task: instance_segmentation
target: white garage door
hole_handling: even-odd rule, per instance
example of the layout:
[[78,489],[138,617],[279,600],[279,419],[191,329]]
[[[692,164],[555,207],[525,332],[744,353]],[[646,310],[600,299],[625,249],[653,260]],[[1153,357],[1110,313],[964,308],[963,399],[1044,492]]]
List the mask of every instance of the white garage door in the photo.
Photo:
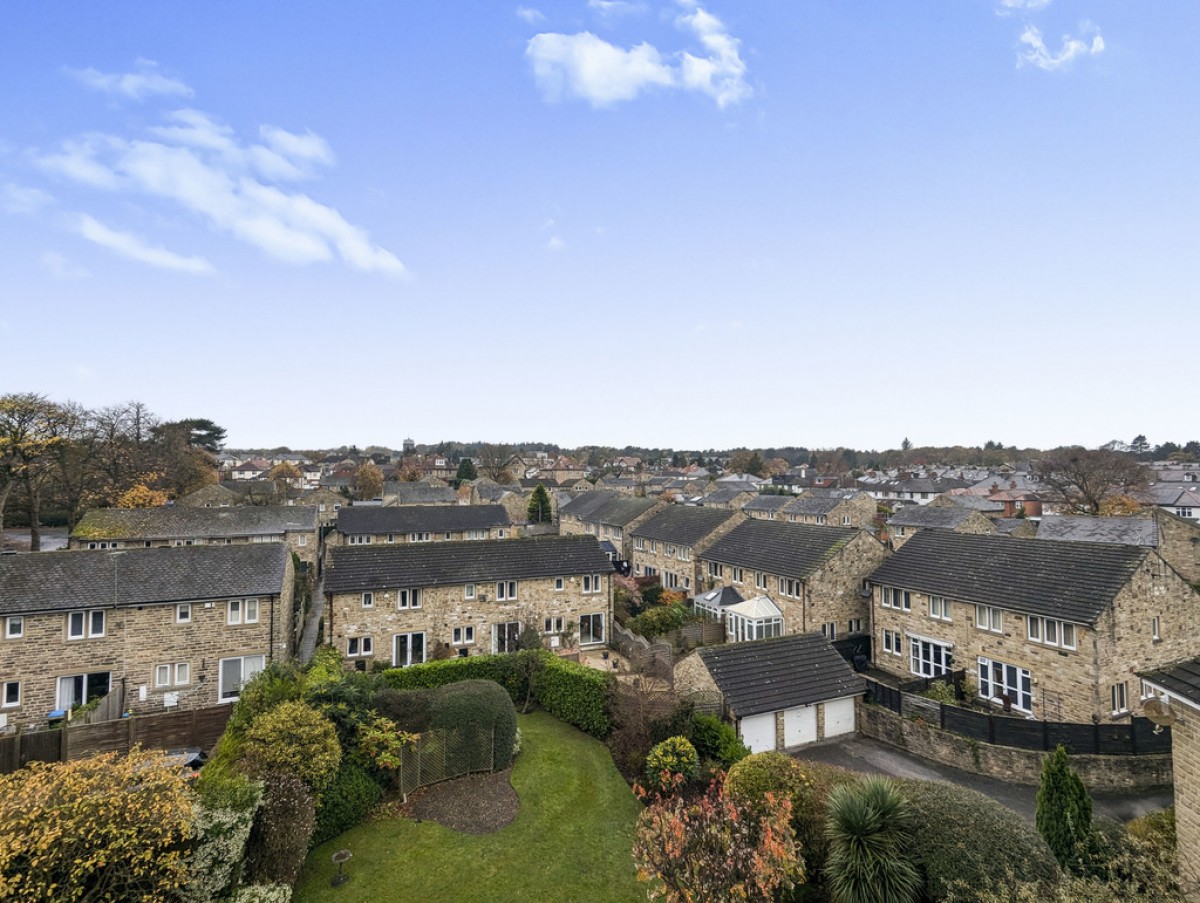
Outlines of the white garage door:
[[774,712],[766,714],[742,718],[740,722],[742,740],[753,753],[771,751],[776,748],[775,724]]
[[855,714],[854,697],[835,700],[825,703],[825,737],[831,737],[855,732]]
[[791,747],[815,741],[817,737],[817,719],[816,706],[802,706],[785,710],[784,715],[784,737],[785,747]]

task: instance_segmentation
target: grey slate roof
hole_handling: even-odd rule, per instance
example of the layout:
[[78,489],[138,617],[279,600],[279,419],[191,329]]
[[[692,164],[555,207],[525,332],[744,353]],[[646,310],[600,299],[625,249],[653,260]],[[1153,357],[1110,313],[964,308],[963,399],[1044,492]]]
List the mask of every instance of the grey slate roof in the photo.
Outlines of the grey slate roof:
[[693,545],[721,526],[731,518],[737,516],[737,512],[724,509],[672,505],[648,519],[633,531],[633,535],[655,540],[689,546]]
[[729,487],[723,486],[706,495],[700,496],[699,500],[701,504],[712,506],[728,504],[746,492],[756,492],[755,488],[751,486],[747,488],[740,485]]
[[897,511],[886,523],[890,526],[900,526],[927,529],[951,530],[962,524],[972,513],[972,509],[960,507],[907,506]]
[[954,506],[975,510],[984,514],[1002,512],[1004,507],[1000,501],[992,501],[985,496],[968,494],[959,494],[957,495],[943,495],[941,498],[953,503]]
[[731,586],[722,586],[696,596],[697,601],[703,599],[706,605],[711,608],[724,608],[746,601],[739,591]]
[[1042,518],[1038,530],[1037,538],[1043,540],[1056,540],[1123,544],[1156,548],[1159,544],[1158,522],[1153,518],[1125,517],[1047,516]]
[[283,542],[218,546],[137,549],[125,551],[67,551],[6,556],[0,556],[0,614],[45,612],[127,605],[206,600],[279,594],[283,587],[289,552]]
[[657,500],[650,498],[638,498],[614,491],[602,490],[593,490],[582,494],[559,509],[560,516],[567,515],[575,516],[582,521],[623,527],[657,504]]
[[1033,526],[1036,534],[1037,528],[1037,522],[1026,518],[993,518],[992,521],[995,526],[997,534],[1008,535],[1024,525],[1028,525]]
[[907,542],[869,577],[871,583],[941,595],[966,602],[991,604],[1005,609],[1084,624],[1094,624],[1149,554],[1146,548],[1107,544],[1028,540],[1004,536],[960,534],[943,531],[922,531]]
[[836,497],[799,497],[794,499],[784,508],[783,513],[787,515],[824,515],[842,503],[845,499]]
[[1172,667],[1140,674],[1140,676],[1173,694],[1190,702],[1200,708],[1200,658],[1198,658],[1176,664]]
[[866,689],[864,682],[820,633],[791,635],[778,638],[699,648],[698,654],[736,716],[740,718],[860,694]]
[[739,525],[715,542],[700,556],[704,559],[791,577],[805,578],[835,554],[860,532],[855,528],[825,527],[752,519]]
[[330,565],[323,580],[326,592],[350,592],[391,587],[424,587],[597,573],[611,573],[614,567],[593,535],[553,536],[508,540],[494,540],[386,546],[357,546],[337,547],[330,549]]
[[280,535],[286,532],[317,530],[317,508],[305,506],[248,506],[221,508],[166,506],[153,508],[128,509],[112,508],[92,510],[85,514],[71,534],[72,538],[83,541],[95,539],[146,539],[199,538]]
[[382,493],[385,499],[389,497],[395,497],[401,505],[414,505],[444,503],[455,504],[457,500],[456,491],[448,487],[436,487],[424,483],[392,481],[384,482]]
[[488,529],[511,524],[505,507],[497,505],[443,505],[419,506],[415,505],[390,507],[358,506],[340,508],[337,513],[338,531],[344,534],[404,533],[415,531],[441,532]]
[[754,511],[771,512],[775,512],[784,507],[794,499],[790,496],[778,495],[758,495],[742,506],[742,510],[748,512]]

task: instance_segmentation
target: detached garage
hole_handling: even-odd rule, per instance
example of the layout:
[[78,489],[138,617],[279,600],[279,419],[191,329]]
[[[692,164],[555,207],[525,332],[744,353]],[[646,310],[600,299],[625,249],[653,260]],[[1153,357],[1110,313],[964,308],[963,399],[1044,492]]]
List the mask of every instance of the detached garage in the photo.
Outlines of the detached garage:
[[683,692],[716,689],[723,695],[727,714],[733,720],[743,741],[754,752],[791,748],[856,731],[855,701],[864,691],[864,682],[821,634],[806,634],[701,648],[676,665],[676,687]]

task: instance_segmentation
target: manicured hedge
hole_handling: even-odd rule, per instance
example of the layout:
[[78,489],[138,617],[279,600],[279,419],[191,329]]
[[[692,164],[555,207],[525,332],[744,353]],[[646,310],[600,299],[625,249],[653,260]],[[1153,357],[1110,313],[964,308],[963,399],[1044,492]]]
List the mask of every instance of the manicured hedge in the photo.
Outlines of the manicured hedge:
[[535,680],[535,698],[539,705],[549,713],[591,735],[602,739],[607,736],[611,728],[609,706],[614,678],[607,673],[546,653],[543,668],[539,671]]
[[433,661],[418,665],[384,671],[382,679],[385,686],[400,690],[417,689],[430,689],[467,680],[491,680],[501,685],[513,700],[523,700],[527,692],[527,677],[514,654],[472,656]]
[[491,769],[498,772],[512,764],[517,730],[516,710],[511,700],[495,682],[487,680],[469,680],[443,686],[431,691],[431,726],[435,728],[463,730],[463,742],[459,753],[467,756],[473,768],[487,763],[487,752],[491,753]]

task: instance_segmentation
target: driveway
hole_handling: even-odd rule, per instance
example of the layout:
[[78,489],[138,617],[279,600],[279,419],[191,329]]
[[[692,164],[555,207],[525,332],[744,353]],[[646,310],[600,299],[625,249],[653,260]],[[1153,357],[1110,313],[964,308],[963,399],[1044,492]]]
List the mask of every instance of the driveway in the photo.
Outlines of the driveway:
[[[903,778],[950,782],[979,791],[1014,810],[1031,822],[1035,819],[1037,787],[1017,784],[964,771],[916,757],[900,749],[872,739],[859,737],[805,748],[794,753],[799,760],[807,759],[843,767],[858,772]],[[1168,790],[1164,792],[1135,792],[1116,794],[1094,795],[1094,811],[1123,822],[1173,805],[1173,793]]]

